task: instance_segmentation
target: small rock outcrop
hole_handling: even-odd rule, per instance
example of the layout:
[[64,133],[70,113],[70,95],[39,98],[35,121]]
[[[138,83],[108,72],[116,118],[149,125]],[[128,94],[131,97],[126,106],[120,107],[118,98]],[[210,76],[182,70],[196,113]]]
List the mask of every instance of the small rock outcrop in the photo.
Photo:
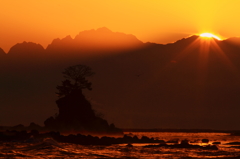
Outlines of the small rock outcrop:
[[56,93],[61,97],[56,101],[59,111],[59,114],[54,117],[50,117],[44,121],[45,126],[48,130],[70,132],[81,132],[102,133],[118,133],[123,132],[112,124],[109,125],[107,121],[96,115],[89,101],[85,97],[82,92],[82,89],[88,88],[87,89],[91,90],[91,83],[86,80],[84,76],[89,76],[93,74],[93,73],[89,67],[82,65],[78,65],[67,68],[63,74],[69,79],[74,79],[75,84],[72,84],[70,80],[63,81],[61,86],[56,86],[60,93]]
[[64,131],[88,132],[101,133],[116,133],[121,132],[121,130],[116,128],[113,124],[109,125],[107,121],[101,118],[96,116],[93,109],[91,108],[91,104],[86,99],[83,94],[81,90],[75,90],[66,96],[58,99],[56,102],[57,105],[59,110],[59,113],[55,118],[51,117],[47,119],[44,123],[46,128],[51,130]]

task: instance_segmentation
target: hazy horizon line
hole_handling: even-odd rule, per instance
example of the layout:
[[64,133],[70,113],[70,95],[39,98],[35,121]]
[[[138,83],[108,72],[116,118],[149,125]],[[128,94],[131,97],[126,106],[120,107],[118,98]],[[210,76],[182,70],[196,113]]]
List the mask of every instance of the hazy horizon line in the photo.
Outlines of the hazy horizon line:
[[[123,32],[113,31],[110,29],[106,27],[102,27],[95,29],[91,29],[80,31],[77,35],[76,34],[74,38],[71,35],[67,35],[62,38],[58,37],[52,39],[50,44],[49,42],[45,47],[43,44],[32,41],[29,41],[25,40],[21,42],[18,42],[13,45],[9,48],[5,48],[1,46],[0,45],[0,49],[2,49],[6,55],[7,54],[8,54],[11,48],[17,44],[20,44],[25,42],[28,43],[33,43],[41,45],[45,50],[46,50],[46,49],[54,40],[59,39],[61,40],[69,36],[73,39],[77,38],[76,37],[76,36],[83,32],[88,31],[92,31],[92,30],[96,31],[100,29],[106,29],[112,32],[113,33],[121,33],[127,35],[131,35],[133,36],[138,40],[145,44],[147,43],[151,43],[155,44],[164,45],[176,43],[178,41],[184,39],[186,39],[193,36],[199,36],[200,38],[200,34],[190,34],[187,36],[183,36],[183,37],[176,40],[164,43],[157,42],[151,41],[147,41],[145,42],[141,40],[133,34],[128,34]],[[237,37],[235,38],[239,38],[239,36],[234,36],[234,37],[224,38],[218,41],[222,41],[227,39]]]

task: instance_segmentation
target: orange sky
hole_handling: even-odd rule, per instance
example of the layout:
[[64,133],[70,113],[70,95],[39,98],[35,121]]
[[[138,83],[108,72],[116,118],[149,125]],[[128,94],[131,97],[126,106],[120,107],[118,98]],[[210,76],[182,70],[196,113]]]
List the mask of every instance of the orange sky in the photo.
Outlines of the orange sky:
[[68,35],[75,37],[80,31],[94,29],[104,26],[115,32],[122,32],[135,35],[136,37],[144,42],[150,41],[151,42],[163,43],[174,42],[174,41],[192,34],[198,34],[202,32],[211,32],[221,37],[225,38],[240,35],[240,21],[239,17],[240,13],[239,7],[240,1],[236,0],[186,0],[182,1],[178,0],[128,0],[88,0],[49,0],[4,0],[0,2],[1,9],[0,20],[1,24],[0,35],[0,47],[7,52],[11,46],[17,43],[25,41],[30,41],[42,44],[45,48],[55,38],[62,38]]

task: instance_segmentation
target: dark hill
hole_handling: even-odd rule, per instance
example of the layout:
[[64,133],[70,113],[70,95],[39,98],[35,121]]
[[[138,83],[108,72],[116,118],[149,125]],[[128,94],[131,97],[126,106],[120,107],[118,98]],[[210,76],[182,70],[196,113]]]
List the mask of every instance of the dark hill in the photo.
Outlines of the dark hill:
[[141,45],[143,43],[135,37],[135,36],[117,32],[113,32],[110,30],[104,27],[96,30],[92,30],[81,32],[76,36],[74,40],[75,40],[76,43],[80,43],[86,49],[92,49],[92,45],[94,45],[96,50],[98,49],[109,50],[121,50],[135,48]]
[[5,63],[4,60],[5,62],[6,54],[2,48],[0,48],[0,63]]
[[[56,86],[61,78],[59,75],[64,68],[72,65],[81,64],[90,66],[97,74],[90,79],[93,84],[93,90],[88,92],[83,92],[85,96],[89,99],[94,109],[103,113],[108,121],[115,123],[117,127],[132,128],[183,128],[240,129],[238,124],[240,121],[238,113],[240,100],[238,96],[240,92],[240,46],[236,40],[229,39],[221,41],[214,40],[210,41],[203,41],[199,36],[192,36],[178,41],[174,43],[165,45],[150,43],[142,43],[133,36],[120,33],[114,33],[105,28],[96,30],[92,30],[79,33],[74,39],[69,36],[63,39],[56,39],[50,44],[46,50],[46,61],[39,66],[34,68],[32,63],[25,63],[26,67],[31,68],[29,72],[25,72],[24,77],[19,71],[15,75],[8,67],[17,68],[15,62],[9,60],[13,57],[9,57],[8,66],[4,66],[5,73],[0,73],[1,88],[0,92],[3,96],[1,103],[3,105],[1,114],[7,124],[16,123],[17,122],[23,123],[27,121],[42,122],[48,117],[56,113],[56,106],[54,102],[57,98],[54,94]],[[126,43],[136,44],[134,49],[116,50],[112,51],[110,55],[105,46],[113,45],[108,43],[109,40],[117,44],[116,49]],[[26,56],[36,51],[33,49]],[[22,48],[15,52],[20,53]],[[88,57],[90,49],[92,54]],[[105,41],[103,45],[97,45]],[[84,45],[85,42],[92,45]],[[32,58],[33,62],[38,60]]]
[[[46,67],[47,65],[46,61],[50,61],[48,60],[47,59],[46,52],[42,45],[31,42],[24,42],[22,43],[18,43],[10,48],[5,60],[6,65],[9,65],[9,74],[13,73],[14,75],[15,73],[18,74],[20,76],[26,76],[29,78],[33,78],[31,77],[37,78],[36,74],[42,67],[42,69]],[[28,74],[32,74],[33,75],[28,75]]]
[[32,58],[38,56],[40,55],[38,54],[43,54],[44,52],[44,48],[39,44],[38,44],[31,42],[22,42],[24,43],[19,43],[10,48],[9,52],[8,53],[9,56],[17,56],[21,58],[29,57]]
[[66,37],[62,39],[56,39],[49,45],[48,46],[46,50],[51,53],[56,52],[65,52],[70,51],[79,54],[79,53],[88,52],[96,53],[97,52],[112,52],[134,49],[142,45],[143,43],[135,37],[135,36],[117,32],[113,32],[110,30],[106,28],[100,28],[96,30],[90,30],[81,32],[73,39],[69,36]]
[[0,57],[7,55],[6,54],[2,48],[0,48]]
[[59,52],[74,51],[76,49],[77,49],[78,46],[74,44],[73,39],[72,40],[71,36],[66,36],[65,38],[61,39],[58,38],[53,40],[52,43],[47,46],[46,51],[50,53]]
[[233,37],[229,38],[225,40],[222,41],[225,43],[233,44],[234,46],[234,44],[239,46],[240,44],[240,38],[238,37]]
[[180,47],[185,47],[191,43],[192,43],[199,38],[201,38],[199,36],[195,35],[185,38],[183,38],[173,43],[167,44],[168,45],[173,45],[171,44],[182,46]]

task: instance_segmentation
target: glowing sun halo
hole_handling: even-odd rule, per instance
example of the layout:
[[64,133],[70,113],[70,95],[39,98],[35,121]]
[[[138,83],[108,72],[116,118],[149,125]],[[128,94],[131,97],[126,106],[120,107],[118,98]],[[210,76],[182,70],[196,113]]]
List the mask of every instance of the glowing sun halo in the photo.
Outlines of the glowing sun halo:
[[210,38],[214,38],[218,40],[221,40],[219,37],[213,34],[209,33],[203,33],[199,35],[202,37]]

